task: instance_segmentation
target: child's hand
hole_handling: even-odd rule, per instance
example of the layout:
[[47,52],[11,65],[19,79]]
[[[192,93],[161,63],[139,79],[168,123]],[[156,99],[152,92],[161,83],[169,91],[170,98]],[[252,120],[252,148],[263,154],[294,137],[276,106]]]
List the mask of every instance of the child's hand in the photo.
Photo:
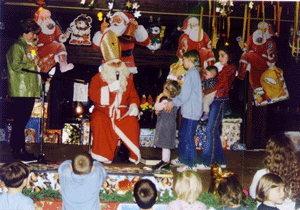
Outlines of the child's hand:
[[159,110],[158,112],[156,109],[155,114],[158,115]]

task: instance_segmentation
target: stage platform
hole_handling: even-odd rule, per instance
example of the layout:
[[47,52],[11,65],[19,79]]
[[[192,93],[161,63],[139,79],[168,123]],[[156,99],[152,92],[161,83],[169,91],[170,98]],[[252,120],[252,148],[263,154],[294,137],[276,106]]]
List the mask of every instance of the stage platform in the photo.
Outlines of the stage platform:
[[[240,151],[224,150],[227,162],[227,166],[226,170],[231,171],[237,174],[240,178],[242,185],[244,189],[249,189],[250,184],[254,175],[255,171],[261,167],[261,162],[263,158],[264,154],[264,150],[250,151],[248,150],[244,151]],[[85,145],[77,145],[55,144],[44,144],[43,148],[43,152],[45,159],[49,163],[58,164],[67,159],[71,159],[73,155],[80,151],[88,151],[89,147]],[[7,142],[0,142],[0,162],[3,163],[12,160],[11,151],[10,147]],[[161,150],[157,148],[145,147],[141,147],[141,151],[142,157],[152,157],[161,158]],[[104,165],[107,167],[136,168],[142,169],[145,165],[141,163],[137,165],[130,163],[126,163],[119,162],[108,165]],[[204,191],[208,191],[210,182],[210,170],[202,170],[198,171],[202,178],[203,182]],[[37,157],[40,153],[40,143],[35,143],[33,144],[26,144],[26,148],[29,152],[34,153]],[[177,157],[177,148],[172,153],[172,158]],[[171,167],[171,171],[173,172],[173,176],[176,177],[176,173],[175,167]],[[198,156],[199,158],[201,154],[201,150],[197,150]]]

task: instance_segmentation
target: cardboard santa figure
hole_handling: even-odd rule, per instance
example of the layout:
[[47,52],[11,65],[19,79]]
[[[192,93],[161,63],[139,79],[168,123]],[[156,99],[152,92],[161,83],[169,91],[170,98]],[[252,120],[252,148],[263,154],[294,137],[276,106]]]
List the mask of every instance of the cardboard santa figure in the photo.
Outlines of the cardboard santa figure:
[[91,117],[91,129],[93,137],[92,151],[91,154],[93,158],[104,163],[111,163],[114,157],[114,155],[119,139],[126,145],[130,152],[129,160],[137,165],[141,158],[139,146],[139,128],[138,117],[140,102],[139,97],[133,83],[133,80],[129,78],[130,73],[124,62],[120,61],[121,51],[118,38],[111,30],[107,30],[102,37],[100,44],[100,49],[105,63],[101,65],[101,71],[92,78],[89,87],[89,98],[94,102],[94,108]]
[[74,68],[74,65],[71,63],[67,64],[67,54],[65,46],[63,43],[69,38],[70,32],[63,34],[59,28],[56,24],[51,18],[51,12],[48,10],[43,8],[39,8],[35,15],[35,20],[41,28],[41,32],[38,35],[38,41],[37,45],[41,63],[41,72],[48,72],[55,63],[59,61],[61,72],[65,72]]
[[197,50],[200,55],[201,61],[200,65],[204,68],[208,66],[214,65],[215,61],[214,54],[211,49],[211,41],[206,33],[205,33],[202,28],[199,32],[199,20],[194,17],[189,17],[184,20],[184,26],[177,30],[182,31],[185,33],[179,38],[179,44],[178,49],[176,54],[179,59],[178,63],[173,63],[170,67],[170,72],[167,78],[173,80],[178,81],[181,86],[184,81],[184,76],[186,72],[183,66],[182,59],[185,52],[192,50]]
[[[244,79],[246,71],[249,71],[249,77],[250,83],[253,89],[260,88],[262,87],[260,81],[261,76],[268,68],[273,66],[277,60],[276,51],[276,46],[275,42],[271,37],[274,36],[271,25],[266,22],[259,22],[256,31],[249,37],[250,41],[249,42],[249,46],[245,45],[243,49],[241,49],[245,51],[242,55],[239,64],[238,79]],[[248,53],[246,50],[248,49]],[[264,31],[263,29],[264,24]]]
[[179,58],[183,58],[183,54],[188,51],[195,49],[199,52],[201,60],[201,65],[204,69],[205,68],[214,64],[215,62],[215,58],[213,53],[211,49],[211,41],[208,36],[203,30],[201,27],[199,35],[199,21],[197,18],[193,17],[189,17],[184,20],[184,24],[183,27],[177,29],[180,31],[183,31],[184,33],[179,39],[179,44],[178,49],[176,54]]
[[101,30],[95,33],[92,42],[95,49],[100,49],[100,41],[103,35],[106,31],[110,30],[115,33],[118,38],[119,38],[119,42],[121,47],[121,59],[125,64],[128,68],[131,73],[136,74],[137,72],[137,68],[134,61],[133,50],[136,44],[146,46],[150,43],[150,39],[147,30],[142,25],[138,25],[137,21],[133,19],[135,18],[131,14],[124,12],[116,12],[110,19],[110,24],[106,22],[106,18],[101,25]]

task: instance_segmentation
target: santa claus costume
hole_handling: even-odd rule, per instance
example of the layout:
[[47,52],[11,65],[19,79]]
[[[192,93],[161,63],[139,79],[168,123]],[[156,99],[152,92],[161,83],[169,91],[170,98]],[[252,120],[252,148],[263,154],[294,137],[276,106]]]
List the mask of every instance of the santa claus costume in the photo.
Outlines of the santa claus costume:
[[[121,48],[121,61],[123,61],[128,68],[131,73],[136,74],[137,72],[137,68],[134,61],[133,50],[136,44],[143,46],[147,46],[150,42],[150,39],[147,31],[142,25],[138,25],[136,29],[130,22],[130,20],[134,20],[134,18],[131,14],[124,12],[117,12],[111,17],[112,19],[110,22],[111,26],[106,29],[103,33],[100,31],[96,32],[93,38],[93,46],[95,49],[99,49],[101,37],[107,30],[111,30],[119,37],[119,41]],[[122,18],[124,22],[122,23],[115,23],[113,19],[117,16]]]
[[[92,79],[89,86],[89,98],[94,102],[94,107],[91,118],[91,127],[93,138],[92,150],[91,154],[94,159],[106,163],[111,163],[114,157],[114,155],[119,139],[126,145],[130,152],[129,160],[134,163],[139,163],[141,155],[140,156],[139,141],[139,125],[137,117],[138,113],[138,108],[140,104],[140,100],[133,83],[133,80],[129,78],[130,73],[125,64],[118,59],[111,60],[108,58],[112,49],[102,49],[101,49],[105,60],[110,60],[101,66],[101,72],[95,75]],[[115,35],[110,31],[107,31],[104,35],[101,41],[102,46],[110,47],[110,44],[102,44],[106,41],[106,35],[111,36]],[[114,84],[120,80],[120,88],[115,91]],[[114,40],[114,46],[116,46],[116,42]],[[114,39],[118,40],[116,35]]]
[[182,28],[178,28],[179,31],[184,31],[184,33],[181,37],[180,36],[178,49],[176,55],[180,58],[182,58],[184,53],[193,49],[195,49],[199,52],[201,59],[201,65],[204,69],[205,68],[214,64],[215,62],[214,54],[211,50],[211,41],[206,33],[201,28],[200,41],[199,40],[199,21],[197,18],[193,17],[189,17],[184,20],[184,25]]
[[[51,13],[49,10],[41,8],[35,14],[35,21],[41,26],[41,31],[38,35],[38,41],[37,45],[40,58],[40,61],[46,61],[52,65],[59,61],[61,72],[65,72],[74,68],[74,65],[70,63],[67,63],[67,54],[65,46],[63,43],[66,41],[68,36],[64,35],[59,28],[51,18]],[[43,67],[47,69],[42,69],[43,72],[48,72],[52,66],[46,65],[48,64],[43,63]],[[47,60],[52,60],[51,63]],[[46,57],[48,59],[42,59]]]
[[[250,39],[248,48],[249,50],[248,52],[244,52],[240,60],[238,75],[238,79],[244,79],[246,71],[250,71],[249,74],[249,80],[251,85],[254,90],[258,88],[262,88],[260,81],[261,75],[270,67],[274,65],[277,60],[276,51],[276,46],[275,42],[271,37],[273,34],[272,30],[271,25],[266,22],[264,24],[264,35],[262,29],[263,22],[258,23],[258,29],[248,38]],[[246,48],[243,49],[246,50]]]

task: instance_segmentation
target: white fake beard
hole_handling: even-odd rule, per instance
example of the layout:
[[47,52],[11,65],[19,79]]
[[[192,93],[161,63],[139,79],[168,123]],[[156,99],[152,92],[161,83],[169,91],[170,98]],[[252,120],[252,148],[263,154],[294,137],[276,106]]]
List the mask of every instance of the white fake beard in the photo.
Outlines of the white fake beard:
[[130,72],[126,66],[125,63],[122,62],[121,66],[119,67],[113,67],[108,64],[115,62],[115,60],[112,61],[110,61],[103,64],[101,72],[101,76],[103,80],[109,84],[117,80],[116,77],[116,71],[119,71],[119,78],[121,90],[120,88],[119,92],[121,93],[125,92],[128,82],[127,84],[127,80],[128,76],[129,78]]
[[[271,36],[269,32],[265,32],[262,36],[262,31],[260,30],[256,30],[253,34],[253,40],[254,44],[258,45],[262,45],[267,42],[265,41],[270,38],[271,38]],[[256,40],[260,37],[262,37],[263,41],[262,39],[262,42],[259,42]]]
[[113,32],[114,32],[117,37],[122,36],[123,34],[126,30],[127,29],[127,25],[123,24],[118,24],[114,23],[108,28]]
[[[47,19],[49,20],[45,20],[40,23],[40,25],[42,33],[49,35],[53,34],[55,30],[55,25],[56,25],[54,21],[51,19]],[[50,29],[47,27],[49,24],[53,24],[54,27],[52,28],[54,29]]]
[[[188,27],[189,30],[186,31],[186,34],[188,34],[190,39],[195,42],[198,42],[199,36],[199,27],[195,27],[191,29],[192,28]],[[201,37],[203,38],[202,34],[203,32],[201,29]]]

